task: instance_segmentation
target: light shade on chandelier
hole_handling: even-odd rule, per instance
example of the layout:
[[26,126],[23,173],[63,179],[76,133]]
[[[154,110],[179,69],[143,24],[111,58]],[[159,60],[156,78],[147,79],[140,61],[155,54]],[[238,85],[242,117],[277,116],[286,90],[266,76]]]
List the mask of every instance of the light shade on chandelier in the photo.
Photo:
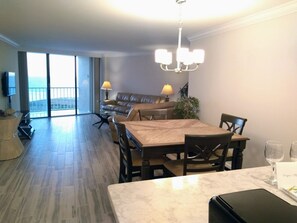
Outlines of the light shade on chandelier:
[[[180,18],[178,32],[178,44],[176,52],[176,68],[171,68],[168,66],[172,64],[172,52],[170,52],[165,49],[157,49],[155,52],[155,62],[160,64],[160,68],[165,71],[173,71],[177,73],[180,73],[184,71],[194,71],[198,69],[199,64],[203,63],[205,54],[204,50],[200,49],[195,49],[191,51],[190,52],[188,48],[181,47],[182,22],[181,15],[180,15]],[[180,8],[180,14],[181,14],[181,4],[186,2],[186,0],[176,0],[176,3],[179,4]]]

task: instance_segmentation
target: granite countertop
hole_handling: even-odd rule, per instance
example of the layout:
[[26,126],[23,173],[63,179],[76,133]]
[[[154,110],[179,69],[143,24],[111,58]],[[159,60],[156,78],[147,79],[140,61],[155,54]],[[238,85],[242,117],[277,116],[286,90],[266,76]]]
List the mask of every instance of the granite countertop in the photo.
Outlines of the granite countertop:
[[108,188],[109,196],[115,216],[118,222],[124,223],[141,222],[145,223],[152,222],[168,222],[172,223],[179,222],[197,222],[197,218],[201,222],[208,222],[208,203],[211,197],[222,194],[252,189],[263,188],[271,192],[292,204],[297,206],[296,202],[284,194],[275,187],[264,182],[272,172],[271,167],[258,167],[253,168],[196,175],[160,179],[110,185]]

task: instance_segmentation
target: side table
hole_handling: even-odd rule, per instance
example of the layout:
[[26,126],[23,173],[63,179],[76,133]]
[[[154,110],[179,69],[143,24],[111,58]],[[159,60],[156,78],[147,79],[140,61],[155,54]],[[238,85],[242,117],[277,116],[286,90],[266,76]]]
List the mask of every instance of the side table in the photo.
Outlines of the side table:
[[109,124],[108,119],[108,118],[114,114],[116,113],[114,112],[101,111],[98,113],[96,113],[94,114],[100,118],[100,121],[93,123],[93,125],[99,124],[98,128],[99,130],[104,123],[106,124]]
[[23,140],[23,138],[27,139],[31,139],[33,135],[35,130],[30,124],[31,121],[30,116],[30,112],[28,111],[21,111],[22,114],[23,112],[23,116],[18,127],[19,132],[20,134],[20,136]]
[[20,140],[17,133],[17,129],[23,114],[18,112],[13,115],[6,116],[0,117],[0,160],[7,160],[11,159],[16,158],[21,155],[24,149],[23,145]]

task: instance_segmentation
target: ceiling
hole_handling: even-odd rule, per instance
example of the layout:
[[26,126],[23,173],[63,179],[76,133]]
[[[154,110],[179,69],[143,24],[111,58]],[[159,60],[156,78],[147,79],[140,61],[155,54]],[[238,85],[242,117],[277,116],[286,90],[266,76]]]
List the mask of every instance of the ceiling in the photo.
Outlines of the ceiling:
[[[100,56],[105,55],[109,56],[123,54],[142,54],[150,52],[157,48],[172,47],[177,46],[177,33],[179,13],[179,7],[174,0],[0,0],[0,39],[15,45],[20,49],[43,52],[67,53],[81,55],[85,54]],[[183,29],[183,44],[188,44],[187,38],[206,32],[210,29],[240,18],[291,2],[287,0],[189,0],[182,5]]]

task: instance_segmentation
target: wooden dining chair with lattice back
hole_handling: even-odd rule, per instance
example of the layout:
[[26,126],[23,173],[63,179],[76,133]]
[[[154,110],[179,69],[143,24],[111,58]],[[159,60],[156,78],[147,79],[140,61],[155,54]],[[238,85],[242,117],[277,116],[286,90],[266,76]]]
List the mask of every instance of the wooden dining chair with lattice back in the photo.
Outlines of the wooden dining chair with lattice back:
[[[221,116],[219,127],[240,135],[242,135],[244,128],[245,125],[248,119],[240,117],[228,114],[223,113]],[[226,161],[232,162],[233,155],[234,156],[236,156],[236,150],[232,149],[234,148],[229,148],[227,156]],[[231,164],[231,169],[229,166],[225,168],[228,169],[226,170],[232,169],[232,163]]]
[[[126,128],[124,124],[117,122],[114,118],[113,121],[117,132],[119,145],[119,150],[120,154],[119,155],[120,160],[119,167],[120,165],[119,172],[119,183],[127,182],[131,182],[133,177],[140,176],[141,176],[141,173],[142,159],[139,151],[135,149],[131,149],[126,133]],[[154,177],[154,170],[158,169],[162,169],[163,171],[164,167],[163,164],[165,160],[164,160],[162,156],[161,158],[156,158],[150,159],[150,166],[151,170],[152,178]]]
[[167,174],[174,176],[179,176],[193,174],[208,172],[220,171],[224,171],[225,162],[228,149],[233,133],[229,132],[229,133],[218,134],[214,135],[185,135],[184,158],[179,160],[173,160],[165,162],[164,166],[165,166]]
[[148,120],[165,120],[170,118],[171,114],[171,110],[167,109],[143,109],[139,110],[139,117],[141,121]]

